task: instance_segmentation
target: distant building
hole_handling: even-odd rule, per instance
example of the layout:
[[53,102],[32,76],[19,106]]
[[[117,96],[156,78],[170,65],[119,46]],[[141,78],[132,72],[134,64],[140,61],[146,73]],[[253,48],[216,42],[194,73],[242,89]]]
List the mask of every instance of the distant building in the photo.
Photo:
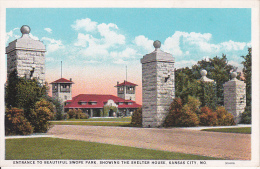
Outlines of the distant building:
[[72,79],[68,80],[64,78],[61,78],[51,83],[52,87],[52,97],[60,100],[63,102],[68,101],[66,100],[71,100],[72,98],[72,83],[73,85]]
[[45,83],[45,53],[46,51],[45,46],[42,41],[32,39],[29,35],[30,31],[31,31],[30,27],[26,25],[23,25],[20,30],[22,34],[22,37],[11,42],[9,44],[6,48],[7,60],[7,72],[8,76],[15,68],[17,71],[17,73],[19,77],[33,78],[37,78],[40,83],[43,84]]
[[[103,117],[104,115],[104,106],[114,106],[118,108],[118,113],[125,116],[130,116],[134,110],[135,110],[142,106],[138,104],[131,100],[126,100],[116,96],[111,95],[93,94],[81,94],[77,96],[76,96],[71,100],[66,100],[64,108],[65,108],[65,112],[69,111],[69,109],[80,109],[91,117]],[[109,111],[108,117],[113,117],[113,111]]]
[[117,87],[117,96],[123,99],[127,100],[131,100],[135,101],[136,100],[135,89],[135,88],[137,85],[133,83],[127,81],[123,81],[125,82],[119,84],[119,82],[116,83],[118,84],[114,87]]

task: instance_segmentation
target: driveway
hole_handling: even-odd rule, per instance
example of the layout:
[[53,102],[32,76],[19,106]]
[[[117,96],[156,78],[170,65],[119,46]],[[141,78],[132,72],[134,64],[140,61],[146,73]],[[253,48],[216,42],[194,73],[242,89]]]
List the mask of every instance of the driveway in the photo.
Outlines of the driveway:
[[162,150],[167,151],[184,153],[191,154],[236,160],[251,160],[251,134],[224,133],[200,131],[187,129],[167,128],[141,128],[119,127],[97,126],[88,126],[66,125],[55,125],[48,131],[48,135],[52,135],[61,138],[94,142],[104,143],[118,145],[150,149]]

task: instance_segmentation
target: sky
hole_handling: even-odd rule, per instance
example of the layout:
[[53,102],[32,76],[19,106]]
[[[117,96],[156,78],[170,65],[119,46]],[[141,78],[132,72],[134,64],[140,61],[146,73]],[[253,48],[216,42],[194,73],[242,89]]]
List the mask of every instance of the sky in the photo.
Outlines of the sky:
[[[28,25],[31,29],[30,38],[42,41],[46,46],[45,64],[46,68],[46,80],[49,84],[61,77],[61,60],[62,62],[62,77],[68,79],[72,78],[73,83],[72,95],[75,96],[79,94],[111,94],[116,95],[116,87],[117,81],[122,82],[127,79],[129,81],[138,85],[136,89],[136,99],[137,103],[141,104],[142,90],[142,75],[140,59],[145,55],[154,51],[153,40],[160,40],[162,44],[161,49],[166,52],[171,53],[175,59],[175,67],[178,68],[189,66],[190,67],[203,59],[207,59],[226,54],[229,63],[234,66],[238,67],[239,72],[242,70],[242,55],[246,55],[248,47],[251,47],[251,8],[131,8],[6,8],[6,46],[12,41],[21,37],[20,29],[22,25]],[[127,67],[127,78],[126,75],[126,65]]]

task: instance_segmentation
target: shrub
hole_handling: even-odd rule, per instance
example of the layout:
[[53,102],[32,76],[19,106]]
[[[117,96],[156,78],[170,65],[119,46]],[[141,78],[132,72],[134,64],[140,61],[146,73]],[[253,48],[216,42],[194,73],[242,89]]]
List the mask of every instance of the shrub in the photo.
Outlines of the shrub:
[[251,107],[249,108],[246,107],[244,112],[242,114],[241,119],[239,123],[242,124],[251,124]]
[[197,114],[195,114],[199,112],[200,101],[194,97],[188,96],[187,102],[188,103],[183,106],[182,104],[182,100],[179,98],[175,98],[171,104],[170,107],[169,113],[166,117],[164,124],[165,127],[187,127],[196,126],[199,124],[199,120]]
[[44,100],[46,99],[41,99],[40,101],[36,102],[35,107],[35,108],[31,110],[31,117],[32,121],[31,122],[34,128],[34,131],[37,132],[46,132],[49,128],[50,125],[49,120],[50,120],[54,119],[55,115],[54,110],[54,106],[51,102]]
[[176,126],[183,127],[189,127],[198,126],[199,124],[199,120],[198,116],[191,108],[187,103],[186,106],[185,104],[181,110],[181,115],[177,118],[175,122],[176,124]]
[[200,109],[201,103],[199,99],[195,97],[191,96],[188,96],[188,100],[186,104],[184,105],[187,105],[189,107],[190,111],[191,111],[197,114],[200,114]]
[[69,109],[69,111],[67,113],[67,119],[73,119],[74,118],[75,120],[76,116],[76,110],[74,109]]
[[81,109],[70,109],[67,114],[67,119],[88,119],[89,117],[89,115],[88,115],[84,113],[83,113]]
[[5,114],[5,135],[28,135],[33,133],[33,128],[32,126],[24,116],[24,113],[22,109],[14,108],[10,108],[12,109],[6,109]]
[[175,98],[171,104],[169,110],[169,112],[165,119],[164,125],[163,126],[167,127],[178,126],[176,119],[180,118],[182,112],[181,111],[183,106],[182,105],[182,100],[179,98]]
[[217,113],[212,111],[209,107],[205,106],[201,108],[201,113],[199,117],[200,119],[200,125],[205,126],[213,126],[217,125],[218,120],[217,117]]
[[142,126],[142,108],[138,108],[138,109],[134,111],[132,116],[131,123],[132,125],[140,127]]
[[218,119],[217,125],[224,125],[226,126],[235,125],[234,118],[234,117],[230,112],[229,114],[223,106],[218,106],[220,107],[217,107],[216,111],[217,117],[217,121]]

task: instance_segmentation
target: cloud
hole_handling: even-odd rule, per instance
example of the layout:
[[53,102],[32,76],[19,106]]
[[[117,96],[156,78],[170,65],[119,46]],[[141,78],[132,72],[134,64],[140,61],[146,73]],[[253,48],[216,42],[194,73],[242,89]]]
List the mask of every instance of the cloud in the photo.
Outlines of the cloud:
[[120,52],[118,52],[112,51],[110,54],[111,57],[116,59],[117,58],[135,58],[137,54],[137,51],[131,48],[126,48],[126,49]]
[[9,40],[9,39],[13,38],[17,38],[16,39],[20,37],[20,36],[14,34],[15,29],[16,30],[19,30],[19,28],[15,28],[10,31],[6,33],[5,40],[6,44]]
[[247,45],[247,43],[243,42],[235,42],[231,40],[230,40],[227,42],[220,43],[220,46],[224,49],[222,50],[228,51],[235,50],[235,51],[239,50],[243,50]]
[[175,68],[179,69],[178,68],[190,67],[190,69],[193,65],[197,64],[197,61],[193,60],[182,60],[175,63]]
[[92,20],[88,18],[85,19],[78,20],[77,19],[73,25],[71,25],[73,29],[78,30],[76,31],[83,30],[87,32],[91,32],[96,30],[97,26],[97,22],[90,21]]
[[40,40],[39,39],[38,37],[33,35],[30,33],[29,35],[32,39],[36,40]]
[[52,33],[52,29],[50,28],[45,28],[43,29],[49,33]]
[[65,47],[62,43],[62,41],[61,40],[57,40],[46,37],[43,37],[42,40],[46,42],[47,46],[47,51],[50,52],[54,52],[60,49],[64,49]]
[[153,40],[150,40],[143,35],[138,35],[140,36],[135,37],[134,41],[133,41],[135,45],[139,46],[143,48],[148,52],[152,52],[154,49],[153,44]]
[[[74,46],[78,47],[79,53],[81,56],[91,58],[96,60],[99,59],[106,59],[109,55],[110,51],[114,50],[117,48],[124,48],[125,42],[125,36],[119,33],[119,29],[117,25],[113,23],[106,24],[104,23],[99,24],[96,22],[90,20],[92,19],[87,18],[86,19],[76,20],[76,21],[72,26],[74,30],[78,31],[78,35],[76,41],[73,42]],[[79,32],[83,30],[88,33]]]

